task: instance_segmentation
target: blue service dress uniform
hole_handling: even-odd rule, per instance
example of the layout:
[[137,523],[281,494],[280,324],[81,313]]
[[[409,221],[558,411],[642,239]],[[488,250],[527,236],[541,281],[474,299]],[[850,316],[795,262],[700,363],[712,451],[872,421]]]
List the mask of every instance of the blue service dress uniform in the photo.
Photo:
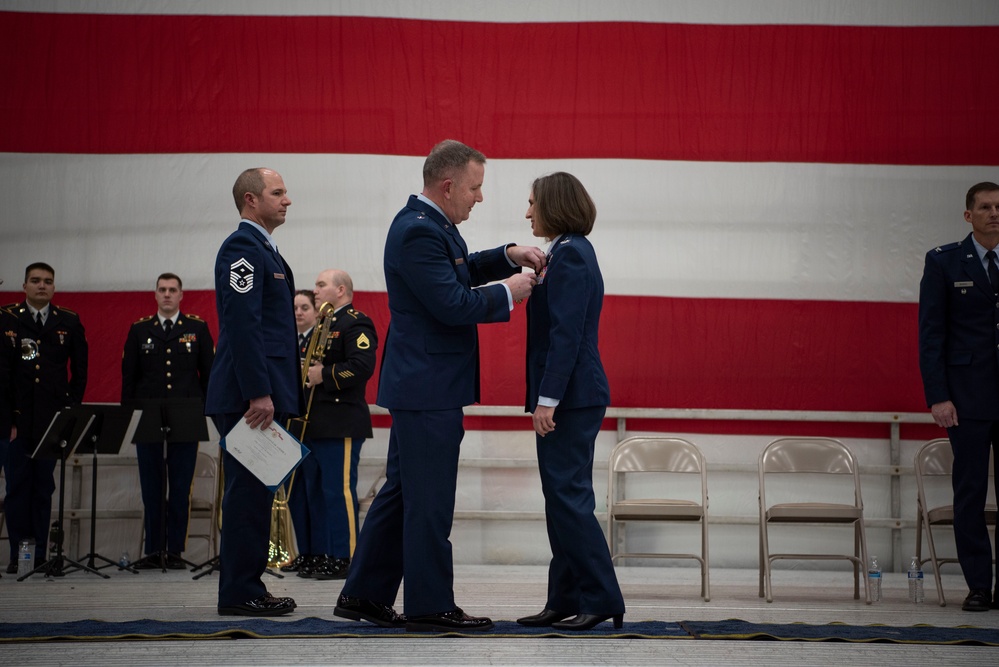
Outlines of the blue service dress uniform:
[[454,611],[453,566],[449,536],[453,519],[459,449],[464,432],[462,407],[479,400],[478,323],[510,321],[508,293],[502,284],[471,288],[508,277],[520,271],[506,257],[505,246],[471,254],[455,225],[433,207],[413,195],[390,225],[384,252],[384,267],[391,319],[384,343],[377,403],[389,409],[392,417],[385,481],[366,516],[342,594],[391,606],[405,577],[404,613],[411,617]]
[[598,330],[604,290],[602,278],[593,247],[585,236],[567,233],[553,242],[547,262],[528,301],[527,386],[526,412],[533,413],[541,396],[559,401],[553,416],[556,428],[544,437],[535,435],[552,557],[549,569],[548,594],[545,608],[569,614],[615,615],[624,613],[624,604],[604,535],[594,514],[595,504],[592,475],[595,440],[610,400],[609,386],[598,351]]
[[[275,420],[282,424],[289,418],[302,414],[304,410],[300,381],[300,368],[293,300],[295,290],[291,268],[268,243],[262,233],[247,221],[241,221],[239,227],[223,243],[218,253],[215,268],[216,302],[220,325],[219,338],[206,396],[206,414],[212,417],[222,437],[243,417],[252,398],[270,396],[274,404]],[[219,607],[239,605],[263,596],[267,591],[261,578],[267,566],[270,518],[273,493],[233,457],[223,450],[224,488],[220,553]]]
[[[207,324],[195,315],[178,312],[168,334],[155,314],[141,319],[130,327],[123,350],[121,398],[123,405],[135,399],[197,398],[203,401],[207,388],[214,356],[214,343]],[[145,513],[144,521],[145,537],[144,552],[148,555],[164,550],[178,555],[185,550],[189,519],[190,497],[198,450],[198,442],[179,442],[167,444],[167,482],[166,545],[162,544],[163,442],[135,443],[141,492]]]
[[970,590],[990,590],[999,583],[999,566],[993,569],[992,559],[999,550],[999,541],[993,543],[989,536],[984,511],[987,497],[989,451],[994,451],[994,473],[999,480],[999,311],[999,297],[992,287],[970,233],[963,241],[939,247],[927,253],[920,287],[919,310],[919,359],[927,406],[950,400],[956,408],[959,425],[947,429],[954,455],[953,474],[955,543],[959,561]]
[[15,359],[15,388],[18,413],[16,420],[17,435],[8,452],[5,476],[7,481],[5,508],[12,559],[16,558],[19,542],[24,539],[34,539],[36,564],[44,561],[47,548],[52,509],[52,496],[55,489],[54,472],[56,461],[30,458],[56,413],[65,408],[78,405],[82,402],[87,382],[88,364],[88,346],[83,325],[75,311],[49,304],[49,315],[42,326],[35,321],[26,303],[22,302],[9,308],[17,321],[18,348],[22,348],[30,340],[38,347],[33,359],[26,353]]

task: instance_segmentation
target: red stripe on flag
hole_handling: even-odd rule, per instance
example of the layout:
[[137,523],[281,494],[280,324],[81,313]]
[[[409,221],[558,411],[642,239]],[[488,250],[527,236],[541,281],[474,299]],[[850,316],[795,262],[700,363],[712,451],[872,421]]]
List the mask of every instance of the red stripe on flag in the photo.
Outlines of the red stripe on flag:
[[74,153],[282,152],[423,155],[442,137],[457,137],[498,158],[633,158],[637,159],[959,165],[994,165],[999,136],[999,88],[989,84],[982,66],[994,62],[999,27],[868,27],[801,25],[709,25],[626,23],[501,24],[348,17],[144,16],[0,13],[4,37],[0,45],[6,80],[0,111],[0,151]]
[[[610,382],[613,406],[720,409],[913,412],[926,411],[917,361],[916,304],[745,300],[607,296],[601,317],[600,350]],[[86,396],[87,401],[118,401],[120,394],[120,362],[122,348],[130,323],[155,311],[152,293],[59,293],[54,301],[79,312],[90,344],[90,379]],[[524,405],[525,309],[517,307],[510,323],[480,326],[482,398],[487,405]],[[385,293],[357,292],[354,305],[371,316],[383,342],[389,317]],[[217,322],[213,291],[186,291],[182,310],[202,316],[217,335]],[[377,377],[368,386],[368,401],[375,402]],[[24,295],[6,293],[6,304]],[[428,378],[427,391],[434,391],[433,378]]]

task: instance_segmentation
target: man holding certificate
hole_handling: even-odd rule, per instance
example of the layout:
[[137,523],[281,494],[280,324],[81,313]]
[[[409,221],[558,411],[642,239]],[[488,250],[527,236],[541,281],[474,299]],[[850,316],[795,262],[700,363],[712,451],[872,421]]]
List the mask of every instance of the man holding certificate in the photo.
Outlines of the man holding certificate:
[[215,265],[216,301],[220,327],[217,349],[206,396],[206,414],[210,415],[223,438],[223,466],[225,485],[223,498],[218,609],[219,615],[276,616],[290,613],[296,606],[293,599],[269,595],[262,579],[268,560],[269,529],[273,492],[226,448],[225,436],[242,420],[251,429],[264,430],[304,411],[293,300],[295,290],[291,270],[281,257],[271,235],[284,221],[290,201],[281,175],[269,169],[257,168],[244,171],[233,186],[233,196],[242,218],[238,228],[222,243]]

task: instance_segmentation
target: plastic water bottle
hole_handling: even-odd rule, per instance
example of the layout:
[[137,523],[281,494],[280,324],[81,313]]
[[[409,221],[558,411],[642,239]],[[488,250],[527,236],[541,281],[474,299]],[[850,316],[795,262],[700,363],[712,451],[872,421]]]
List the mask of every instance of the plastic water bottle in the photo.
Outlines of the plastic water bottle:
[[871,556],[867,574],[872,602],[879,602],[882,598],[881,584],[882,580],[882,573],[877,556]]
[[908,572],[909,600],[913,603],[922,603],[924,600],[924,575],[918,558],[914,556],[911,561]]
[[120,568],[124,569],[130,566],[130,559],[128,551],[122,551],[118,564]]
[[19,549],[17,573],[19,577],[30,573],[34,568],[33,559],[34,553],[34,544],[28,540],[21,540]]

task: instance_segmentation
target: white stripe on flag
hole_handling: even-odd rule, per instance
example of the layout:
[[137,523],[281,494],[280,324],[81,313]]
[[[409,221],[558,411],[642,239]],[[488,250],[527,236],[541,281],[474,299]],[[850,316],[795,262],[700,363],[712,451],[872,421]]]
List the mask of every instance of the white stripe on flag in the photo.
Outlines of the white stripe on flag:
[[[544,245],[531,236],[525,216],[530,182],[541,174],[562,169],[576,174],[590,191],[599,209],[593,236],[609,294],[698,297],[914,302],[924,253],[934,246],[963,238],[971,229],[962,217],[965,191],[976,181],[999,179],[996,168],[813,164],[574,160],[489,160],[483,199],[460,229],[473,250],[509,242]],[[239,220],[230,191],[237,174],[249,166],[267,166],[282,172],[293,202],[286,225],[276,231],[284,257],[306,282],[322,269],[335,265],[350,271],[359,290],[383,291],[382,252],[387,226],[410,194],[420,191],[423,157],[291,154],[141,155],[53,155],[1,154],[0,177],[10,192],[4,216],[8,223],[0,255],[7,285],[20,285],[18,273],[26,262],[41,259],[59,267],[61,288],[85,291],[148,290],[151,275],[168,270],[183,274],[187,289],[212,289],[215,252]]]

